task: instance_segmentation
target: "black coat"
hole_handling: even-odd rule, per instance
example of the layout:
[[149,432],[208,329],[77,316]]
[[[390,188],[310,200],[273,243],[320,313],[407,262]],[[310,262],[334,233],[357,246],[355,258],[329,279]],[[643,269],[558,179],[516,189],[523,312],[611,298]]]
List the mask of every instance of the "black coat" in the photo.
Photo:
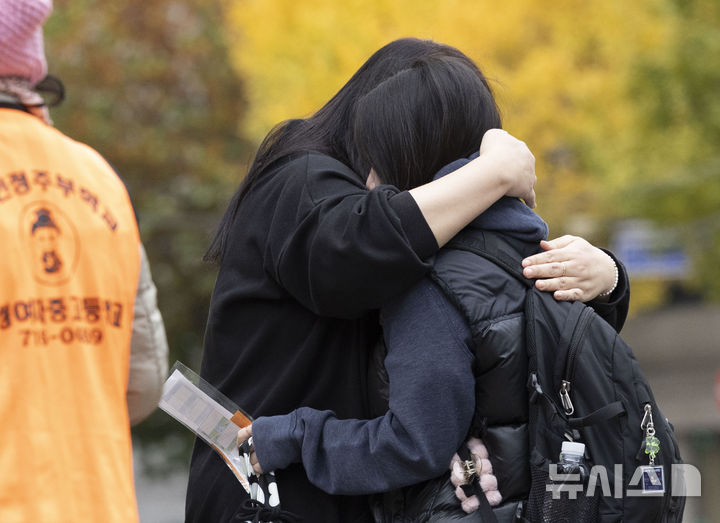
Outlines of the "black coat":
[[[361,177],[334,158],[310,152],[277,164],[260,178],[241,203],[231,227],[210,305],[205,338],[201,376],[254,417],[283,414],[304,406],[333,411],[341,418],[367,418],[364,392],[369,352],[378,330],[376,308],[396,294],[416,284],[432,267],[424,261],[438,246],[411,195],[383,186],[368,192]],[[248,496],[225,463],[208,445],[198,439],[192,456],[186,500],[186,522],[229,522]],[[370,516],[365,496],[330,496],[310,483],[300,463],[276,472],[282,507],[304,517],[304,521],[325,523],[367,521]]]
[[[527,360],[524,338],[524,304],[526,287],[503,269],[486,259],[468,251],[443,248],[437,256],[431,276],[463,314],[471,331],[475,356],[474,372],[476,384],[475,415],[469,436],[481,437],[487,448],[503,501],[494,511],[498,521],[514,521],[516,512],[527,498],[530,486],[530,475],[528,435]],[[444,521],[482,522],[478,511],[468,515],[462,510],[447,473],[439,478],[376,497],[373,510],[377,521],[439,522]],[[610,303],[592,304],[603,318],[619,330],[625,321],[629,302],[629,288],[625,272],[618,263],[621,275],[620,281]],[[514,249],[522,259],[539,251],[539,246],[502,236],[507,248]],[[381,389],[380,398],[385,394],[383,382],[380,351],[376,351],[375,370],[370,371],[375,385]],[[467,241],[487,233],[469,228],[461,233]],[[383,404],[377,397],[372,399],[375,410]]]

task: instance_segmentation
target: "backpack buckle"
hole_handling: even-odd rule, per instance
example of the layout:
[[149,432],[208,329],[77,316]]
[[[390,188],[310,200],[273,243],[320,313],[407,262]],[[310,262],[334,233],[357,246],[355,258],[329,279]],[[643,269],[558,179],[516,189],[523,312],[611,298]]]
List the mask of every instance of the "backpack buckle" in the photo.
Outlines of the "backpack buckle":
[[476,470],[474,461],[471,459],[469,460],[465,460],[461,462],[465,479],[469,483],[471,480],[472,476],[477,475],[477,470]]

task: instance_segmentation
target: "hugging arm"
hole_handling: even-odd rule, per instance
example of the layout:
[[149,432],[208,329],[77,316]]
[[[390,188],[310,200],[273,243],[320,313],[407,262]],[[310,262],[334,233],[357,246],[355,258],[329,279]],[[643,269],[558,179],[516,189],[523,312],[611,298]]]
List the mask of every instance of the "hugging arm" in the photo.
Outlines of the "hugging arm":
[[429,184],[404,192],[385,186],[368,192],[357,175],[332,158],[317,154],[309,154],[286,165],[288,181],[282,189],[272,196],[276,214],[270,226],[265,261],[266,270],[302,304],[317,314],[336,317],[355,317],[386,302],[419,280],[431,267],[425,261],[455,234],[502,196],[506,194],[525,198],[530,205],[534,205],[534,158],[525,145],[505,132],[496,129],[487,132],[478,158],[459,170]]
[[409,191],[420,208],[439,245],[442,246],[477,216],[502,196],[510,196],[523,199],[529,207],[535,207],[535,159],[525,144],[501,129],[490,129],[484,134],[478,157],[449,175],[413,189]]
[[[468,431],[474,408],[474,381],[468,329],[461,315],[436,286],[426,278],[412,290],[383,311],[388,356],[385,362],[390,380],[390,406],[385,416],[369,420],[339,420],[332,412],[301,408],[288,415],[255,419],[252,429],[258,469],[273,470],[301,460],[312,483],[331,494],[365,494],[384,491],[429,479],[443,472]],[[249,431],[241,431],[241,439],[245,439]]]

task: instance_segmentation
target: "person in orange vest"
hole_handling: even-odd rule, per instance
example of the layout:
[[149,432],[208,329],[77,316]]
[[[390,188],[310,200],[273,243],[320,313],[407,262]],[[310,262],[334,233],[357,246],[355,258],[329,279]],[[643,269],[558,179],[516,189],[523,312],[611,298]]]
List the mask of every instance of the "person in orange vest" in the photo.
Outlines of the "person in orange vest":
[[92,148],[71,139],[52,126],[38,84],[48,73],[43,47],[42,25],[52,9],[51,0],[0,0],[0,243],[4,252],[0,259],[0,412],[2,421],[0,453],[0,522],[137,522],[138,516],[133,480],[130,426],[148,416],[157,406],[167,368],[167,343],[153,284],[130,199],[121,180],[105,160]]

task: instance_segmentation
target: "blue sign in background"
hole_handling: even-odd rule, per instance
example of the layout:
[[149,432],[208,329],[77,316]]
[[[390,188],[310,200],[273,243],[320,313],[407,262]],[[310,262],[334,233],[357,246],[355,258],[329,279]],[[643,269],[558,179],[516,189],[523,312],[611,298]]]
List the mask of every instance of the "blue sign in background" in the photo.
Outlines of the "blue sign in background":
[[641,221],[631,221],[622,223],[615,232],[613,240],[613,252],[624,264],[630,276],[662,277],[675,279],[686,277],[691,269],[690,260],[680,245],[676,235],[673,231],[654,228],[651,224]]

